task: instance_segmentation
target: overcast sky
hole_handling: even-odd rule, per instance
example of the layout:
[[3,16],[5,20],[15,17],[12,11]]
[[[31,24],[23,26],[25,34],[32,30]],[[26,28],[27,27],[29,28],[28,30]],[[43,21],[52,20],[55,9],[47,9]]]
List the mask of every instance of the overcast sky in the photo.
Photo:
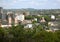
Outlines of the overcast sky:
[[60,0],[0,0],[0,7],[2,7],[6,9],[12,9],[10,8],[15,9],[28,8],[29,8],[42,9],[60,9]]

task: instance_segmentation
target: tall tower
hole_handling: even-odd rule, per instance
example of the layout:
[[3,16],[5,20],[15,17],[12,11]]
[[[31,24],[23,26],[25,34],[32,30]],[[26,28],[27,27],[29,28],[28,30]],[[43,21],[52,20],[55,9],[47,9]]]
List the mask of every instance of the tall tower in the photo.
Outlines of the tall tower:
[[0,7],[0,13],[3,13],[3,9],[4,8]]
[[0,7],[0,26],[1,28],[2,20],[3,9],[4,8]]
[[18,23],[17,14],[15,14],[15,26],[19,24]]
[[13,18],[13,13],[11,12],[9,12],[7,13],[8,17],[8,24],[11,25],[12,25],[14,19]]

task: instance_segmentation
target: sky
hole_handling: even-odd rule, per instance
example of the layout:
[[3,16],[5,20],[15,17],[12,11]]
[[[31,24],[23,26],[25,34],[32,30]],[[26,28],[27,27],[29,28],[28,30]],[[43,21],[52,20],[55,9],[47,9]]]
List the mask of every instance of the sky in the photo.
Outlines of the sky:
[[0,7],[3,7],[5,9],[15,9],[28,8],[41,9],[60,9],[60,0],[0,0]]

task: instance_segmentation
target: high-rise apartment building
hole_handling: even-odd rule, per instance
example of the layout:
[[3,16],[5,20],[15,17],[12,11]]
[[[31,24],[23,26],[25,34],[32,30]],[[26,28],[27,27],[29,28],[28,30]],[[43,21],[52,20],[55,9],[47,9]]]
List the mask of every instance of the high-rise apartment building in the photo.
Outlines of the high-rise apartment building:
[[0,7],[0,27],[2,23],[2,19],[3,9],[4,8]]

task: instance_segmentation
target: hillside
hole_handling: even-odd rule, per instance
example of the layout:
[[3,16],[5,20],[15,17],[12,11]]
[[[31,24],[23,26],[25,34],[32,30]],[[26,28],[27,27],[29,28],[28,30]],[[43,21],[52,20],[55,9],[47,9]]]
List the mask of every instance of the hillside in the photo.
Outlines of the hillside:
[[11,11],[14,13],[21,13],[26,12],[30,12],[31,15],[43,14],[60,14],[60,9],[38,9],[28,8],[26,9],[4,9],[4,13]]

